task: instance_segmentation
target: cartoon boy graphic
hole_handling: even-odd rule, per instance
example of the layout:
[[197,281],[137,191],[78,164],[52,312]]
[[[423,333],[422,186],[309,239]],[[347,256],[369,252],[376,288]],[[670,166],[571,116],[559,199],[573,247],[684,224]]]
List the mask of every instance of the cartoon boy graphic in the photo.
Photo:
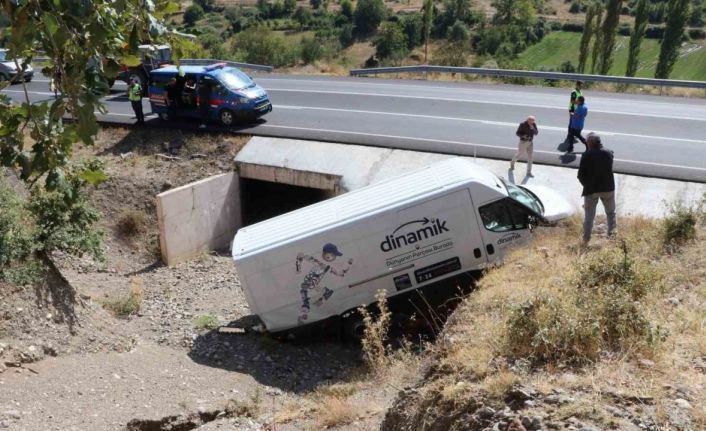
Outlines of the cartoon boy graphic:
[[[302,261],[306,261],[312,264],[311,268],[300,285],[300,291],[302,299],[302,305],[300,315],[298,321],[300,324],[307,319],[310,311],[310,305],[309,290],[314,289],[319,293],[323,289],[319,285],[322,280],[328,272],[341,277],[345,276],[353,263],[353,259],[348,260],[348,265],[343,268],[337,268],[329,265],[342,255],[335,244],[328,243],[323,246],[321,258],[323,262],[311,256],[302,253],[298,253],[295,264],[297,273],[301,272]],[[328,300],[332,295],[334,291],[324,286],[322,294],[313,304],[320,307],[324,300]]]

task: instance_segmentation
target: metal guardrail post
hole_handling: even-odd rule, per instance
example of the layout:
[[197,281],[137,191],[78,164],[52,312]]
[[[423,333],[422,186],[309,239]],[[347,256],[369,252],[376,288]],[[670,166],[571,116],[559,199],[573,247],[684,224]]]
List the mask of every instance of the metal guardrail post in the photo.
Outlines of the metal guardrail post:
[[699,88],[706,90],[706,82],[700,81],[674,80],[595,75],[588,75],[573,73],[547,72],[501,69],[491,69],[464,67],[430,66],[404,66],[400,67],[385,67],[365,69],[355,69],[350,71],[350,76],[360,76],[393,73],[439,72],[446,73],[470,74],[484,76],[507,77],[574,81],[579,80],[587,82],[603,82],[619,84],[646,85],[665,87]]

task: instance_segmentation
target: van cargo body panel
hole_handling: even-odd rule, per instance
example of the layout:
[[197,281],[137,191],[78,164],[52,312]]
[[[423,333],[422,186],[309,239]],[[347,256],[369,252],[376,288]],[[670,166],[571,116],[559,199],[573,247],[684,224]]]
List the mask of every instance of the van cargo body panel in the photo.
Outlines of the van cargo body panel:
[[366,187],[239,230],[233,242],[233,256],[248,303],[270,331],[280,331],[339,315],[357,307],[374,303],[377,290],[384,290],[388,297],[409,293],[458,274],[483,269],[489,264],[501,260],[506,248],[526,241],[529,236],[527,220],[532,212],[510,198],[500,179],[474,164],[461,159],[450,159],[402,176]]

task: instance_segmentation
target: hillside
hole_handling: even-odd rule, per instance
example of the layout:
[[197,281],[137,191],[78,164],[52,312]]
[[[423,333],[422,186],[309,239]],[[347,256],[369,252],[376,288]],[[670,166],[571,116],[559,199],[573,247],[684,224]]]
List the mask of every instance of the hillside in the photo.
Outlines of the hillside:
[[[421,362],[420,381],[400,394],[382,424],[382,431],[425,430],[548,430],[569,429],[587,431],[613,429],[627,431],[650,430],[701,430],[706,428],[706,280],[705,215],[680,211],[663,221],[637,219],[622,221],[619,241],[600,240],[586,250],[578,249],[579,219],[560,229],[550,229],[539,234],[531,247],[516,251],[501,268],[490,271],[481,281],[478,288],[459,307]],[[678,232],[696,235],[679,246],[664,241]]]
[[[532,70],[550,69],[559,70],[563,62],[570,61],[575,67],[577,63],[581,33],[565,32],[552,32],[535,45],[531,46],[519,56],[518,62]],[[696,80],[706,80],[706,49],[703,41],[699,42],[687,42],[682,47],[682,53],[676,64],[671,77],[675,79]],[[645,39],[642,44],[640,54],[640,64],[637,75],[639,77],[654,77],[655,68],[659,52],[659,41],[654,39]],[[624,75],[627,63],[629,37],[619,36],[617,40],[614,62],[609,74],[619,76]],[[586,68],[590,71],[591,63],[590,59]]]

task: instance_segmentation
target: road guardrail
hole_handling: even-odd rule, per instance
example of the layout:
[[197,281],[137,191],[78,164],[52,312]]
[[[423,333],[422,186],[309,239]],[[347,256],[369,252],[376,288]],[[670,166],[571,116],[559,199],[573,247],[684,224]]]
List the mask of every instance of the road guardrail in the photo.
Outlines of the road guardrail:
[[385,67],[362,69],[354,69],[350,71],[350,76],[360,76],[397,73],[446,73],[469,74],[484,76],[525,78],[556,80],[562,80],[592,82],[603,82],[620,84],[643,85],[666,87],[674,87],[706,89],[706,81],[694,81],[663,79],[594,75],[590,75],[574,73],[546,72],[536,71],[463,67],[421,65],[419,66]]
[[214,63],[224,63],[230,66],[240,68],[266,72],[271,72],[275,69],[271,66],[251,64],[214,59],[180,59],[179,63],[183,65],[210,65]]

